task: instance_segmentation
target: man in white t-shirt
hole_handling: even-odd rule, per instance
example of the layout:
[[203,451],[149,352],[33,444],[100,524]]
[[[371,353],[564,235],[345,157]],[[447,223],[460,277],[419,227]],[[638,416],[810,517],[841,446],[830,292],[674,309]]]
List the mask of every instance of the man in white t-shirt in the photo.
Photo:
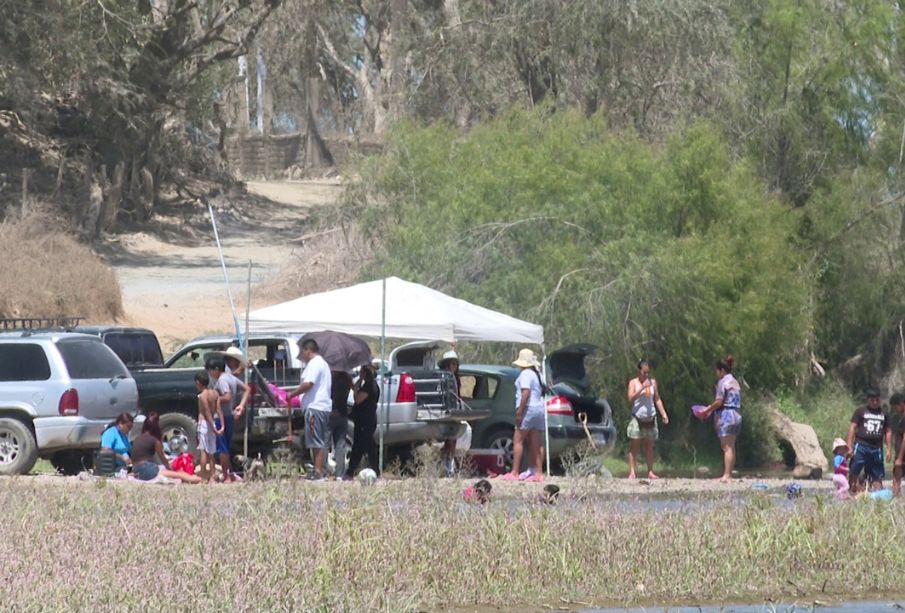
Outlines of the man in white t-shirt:
[[331,373],[328,364],[318,352],[319,348],[314,339],[307,339],[300,342],[302,357],[306,365],[301,375],[301,384],[287,396],[290,401],[295,396],[302,395],[301,406],[304,414],[305,428],[305,447],[312,450],[314,462],[314,473],[308,477],[312,480],[325,480],[324,466],[326,454],[325,449],[330,415],[332,407]]

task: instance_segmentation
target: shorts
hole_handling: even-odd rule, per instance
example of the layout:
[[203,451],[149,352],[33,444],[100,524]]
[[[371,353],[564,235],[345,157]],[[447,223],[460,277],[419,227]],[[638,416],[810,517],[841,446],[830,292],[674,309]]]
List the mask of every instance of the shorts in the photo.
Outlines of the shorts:
[[160,468],[156,463],[149,461],[143,461],[133,466],[133,475],[137,477],[139,480],[146,481],[152,480],[158,476]]
[[849,479],[854,480],[858,478],[863,470],[867,478],[871,481],[877,481],[882,480],[885,476],[885,470],[882,447],[875,447],[861,443],[855,443],[854,448],[854,454],[849,467]]
[[216,452],[216,435],[206,420],[203,420],[198,423],[198,446],[199,450],[212,455]]
[[715,414],[714,423],[717,435],[720,438],[738,435],[741,429],[742,421],[742,417],[737,410],[730,408],[717,410]]
[[309,408],[305,410],[305,446],[309,449],[322,449],[326,447],[327,434],[329,429],[329,422],[331,411],[326,411],[314,410]]
[[545,431],[545,412],[543,408],[534,408],[536,409],[527,408],[523,417],[521,425],[518,429],[524,431],[528,430]]
[[[230,456],[231,450],[231,443],[234,431],[234,419],[231,412],[224,412],[225,422],[224,435],[216,436],[216,454],[224,453]],[[219,428],[219,416],[215,416],[215,423]]]
[[647,425],[642,425],[636,417],[632,417],[627,428],[627,437],[632,440],[643,439],[658,440],[659,434],[656,417]]

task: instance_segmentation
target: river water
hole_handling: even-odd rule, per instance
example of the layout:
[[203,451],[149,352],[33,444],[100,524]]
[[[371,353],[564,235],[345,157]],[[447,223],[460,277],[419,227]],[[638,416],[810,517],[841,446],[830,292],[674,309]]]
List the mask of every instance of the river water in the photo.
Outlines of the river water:
[[819,601],[807,603],[767,603],[754,605],[750,604],[730,604],[691,606],[686,605],[678,606],[665,606],[622,608],[584,609],[581,613],[614,613],[618,612],[641,613],[772,613],[800,613],[814,611],[822,613],[891,613],[904,610],[903,601],[887,600],[877,600],[875,601],[853,601],[836,603]]

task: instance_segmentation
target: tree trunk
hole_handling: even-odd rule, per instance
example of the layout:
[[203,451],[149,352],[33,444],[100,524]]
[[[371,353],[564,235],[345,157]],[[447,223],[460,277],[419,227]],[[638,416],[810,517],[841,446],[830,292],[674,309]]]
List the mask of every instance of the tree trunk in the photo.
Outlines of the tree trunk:
[[306,76],[305,81],[305,168],[317,168],[334,165],[334,159],[325,142],[319,132],[317,121],[320,110],[320,80],[321,76],[318,69],[316,17],[312,15],[307,18],[305,37],[306,41],[303,60],[303,72]]

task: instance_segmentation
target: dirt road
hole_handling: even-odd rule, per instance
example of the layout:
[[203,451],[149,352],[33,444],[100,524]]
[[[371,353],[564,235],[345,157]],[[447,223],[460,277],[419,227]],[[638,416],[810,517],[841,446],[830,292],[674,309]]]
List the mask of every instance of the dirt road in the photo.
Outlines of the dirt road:
[[[166,351],[172,350],[188,339],[202,334],[232,330],[233,326],[224,278],[208,216],[199,212],[186,222],[183,218],[163,213],[157,220],[162,230],[154,235],[141,232],[116,236],[99,250],[116,271],[122,290],[127,323],[156,330]],[[218,202],[215,213],[234,298],[242,298],[238,310],[244,314],[244,296],[250,260],[253,285],[271,277],[293,260],[294,241],[304,234],[312,209],[335,204],[343,188],[337,181],[278,182],[248,182],[247,187],[250,197],[236,202]],[[266,297],[257,297],[252,290],[253,307],[266,305]]]

